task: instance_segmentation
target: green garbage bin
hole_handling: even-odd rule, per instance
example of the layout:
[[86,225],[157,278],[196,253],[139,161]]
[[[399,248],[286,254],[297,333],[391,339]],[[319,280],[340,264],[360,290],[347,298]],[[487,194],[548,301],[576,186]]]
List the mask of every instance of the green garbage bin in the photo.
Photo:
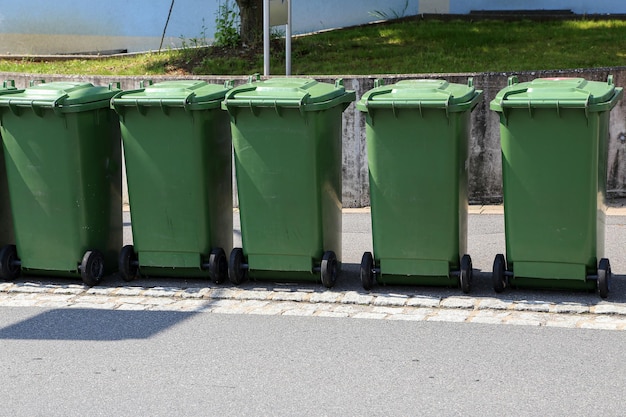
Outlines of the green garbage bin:
[[278,78],[261,81],[251,78],[249,83],[235,88],[228,93],[222,105],[230,113],[239,201],[243,248],[234,248],[229,259],[229,278],[235,284],[239,284],[248,276],[255,279],[310,281],[321,281],[327,287],[334,285],[340,266],[341,253],[342,165],[342,113],[355,98],[355,93],[344,89],[342,81],[338,80],[334,85],[305,78]]
[[610,263],[604,256],[605,205],[610,111],[623,95],[622,88],[614,87],[611,75],[607,83],[590,81],[580,78],[545,78],[519,84],[516,77],[509,78],[509,86],[501,90],[491,104],[491,109],[499,113],[502,155],[503,194],[504,198],[506,255],[497,254],[493,266],[493,281],[495,292],[502,292],[506,286],[592,290],[596,287],[603,298],[608,295],[611,274]]
[[[6,175],[6,164],[3,150],[0,147],[0,248],[1,248],[7,245],[15,245],[13,217],[11,210],[7,178]],[[12,79],[4,82],[0,88],[0,95],[22,92],[24,90],[19,90],[15,87],[15,83]]]
[[22,92],[0,96],[0,129],[3,141],[10,198],[13,213],[16,245],[5,246],[0,253],[0,274],[6,279],[15,278],[22,270],[27,273],[63,276],[80,276],[87,285],[96,285],[103,276],[116,270],[118,253],[122,240],[121,173],[121,143],[117,116],[109,108],[110,98],[121,90],[115,86],[99,87],[88,83],[54,82],[47,84],[32,85]]
[[232,146],[228,114],[220,109],[221,101],[233,84],[218,85],[196,80],[180,80],[144,85],[138,90],[122,92],[111,100],[111,105],[119,115],[124,148],[133,240],[133,244],[122,247],[119,260],[119,269],[123,278],[129,282],[139,274],[160,276],[210,277],[217,284],[228,277],[226,252],[232,249],[233,223],[232,184]]
[[366,133],[370,187],[372,233],[374,254],[365,251],[362,259],[360,274],[363,287],[369,290],[375,281],[384,284],[408,284],[453,286],[460,285],[464,292],[469,292],[472,275],[471,257],[467,253],[467,200],[470,124],[470,113],[481,99],[482,91],[475,89],[471,78],[467,85],[449,83],[443,80],[406,80],[387,86],[377,79],[374,89],[365,93],[357,105],[358,109],[366,113]]

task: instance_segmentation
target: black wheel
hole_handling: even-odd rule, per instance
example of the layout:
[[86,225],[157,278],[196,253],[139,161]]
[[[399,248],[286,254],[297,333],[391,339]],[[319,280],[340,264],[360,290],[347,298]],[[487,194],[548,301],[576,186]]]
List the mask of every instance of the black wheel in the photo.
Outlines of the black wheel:
[[13,280],[19,276],[21,272],[21,268],[18,262],[16,246],[14,245],[5,245],[0,251],[0,274],[3,279],[8,281]]
[[493,273],[492,278],[495,292],[499,293],[503,292],[506,286],[506,278],[505,274],[506,268],[506,262],[505,258],[503,254],[498,254],[495,258],[493,266]]
[[365,252],[362,257],[360,268],[360,276],[362,285],[364,289],[370,291],[374,284],[374,271],[373,273],[374,265],[373,255],[369,252]]
[[602,258],[599,263],[599,265],[597,273],[598,277],[597,282],[597,286],[598,292],[601,298],[607,298],[609,291],[609,286],[612,274],[610,264],[608,259]]
[[241,284],[246,280],[247,272],[243,265],[245,262],[243,251],[241,248],[234,248],[230,255],[230,260],[228,266],[228,277],[232,284],[237,285]]
[[225,253],[222,248],[216,248],[211,251],[209,258],[209,274],[214,283],[217,284],[223,283],[228,277],[228,265]]
[[137,255],[134,251],[133,245],[126,245],[121,249],[119,257],[119,271],[124,281],[130,282],[136,278],[138,274],[138,259]]
[[463,293],[467,294],[470,292],[473,275],[473,270],[471,258],[469,255],[466,254],[461,257],[460,268],[459,281],[461,289],[462,289]]
[[89,286],[97,285],[101,280],[104,274],[104,258],[101,252],[97,250],[87,251],[84,255],[80,267],[81,277],[84,283]]
[[329,288],[333,287],[336,282],[337,277],[338,273],[338,265],[336,255],[333,251],[328,251],[323,254],[323,257],[321,263],[321,279],[322,283],[325,287]]

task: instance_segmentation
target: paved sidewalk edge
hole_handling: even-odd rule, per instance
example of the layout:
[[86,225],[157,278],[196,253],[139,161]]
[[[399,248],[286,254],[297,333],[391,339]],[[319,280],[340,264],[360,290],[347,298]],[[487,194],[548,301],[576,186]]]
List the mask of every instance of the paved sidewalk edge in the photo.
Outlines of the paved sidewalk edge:
[[331,290],[321,291],[302,291],[290,289],[280,290],[269,290],[230,288],[215,288],[143,287],[134,286],[112,287],[99,286],[90,288],[79,284],[62,285],[52,284],[41,284],[32,282],[0,283],[0,293],[9,296],[23,294],[64,296],[68,303],[81,297],[90,296],[103,297],[114,303],[119,299],[135,298],[144,300],[149,299],[196,300],[232,300],[247,301],[292,302],[307,304],[327,304],[378,307],[420,308],[479,311],[484,310],[510,311],[561,314],[582,314],[626,316],[626,304],[605,302],[592,305],[568,302],[559,303],[538,301],[511,300],[500,298],[463,296],[435,297],[415,295],[393,295],[348,291],[336,292]]

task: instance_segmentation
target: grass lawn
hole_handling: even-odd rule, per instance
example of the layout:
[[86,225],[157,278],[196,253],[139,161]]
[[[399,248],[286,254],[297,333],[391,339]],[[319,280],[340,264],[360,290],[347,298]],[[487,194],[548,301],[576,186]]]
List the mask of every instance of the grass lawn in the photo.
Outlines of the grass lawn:
[[[346,75],[471,72],[585,68],[626,65],[626,21],[614,20],[573,20],[538,22],[528,20],[508,22],[495,20],[465,21],[443,21],[414,19],[337,30],[294,38],[292,44],[292,75]],[[256,48],[225,49],[208,47],[197,49],[172,50],[129,57],[88,60],[37,62],[28,59],[14,60],[0,60],[0,71],[39,73],[119,75],[191,74],[246,75],[263,71],[262,47]],[[284,74],[284,40],[274,39],[272,46],[271,73]]]

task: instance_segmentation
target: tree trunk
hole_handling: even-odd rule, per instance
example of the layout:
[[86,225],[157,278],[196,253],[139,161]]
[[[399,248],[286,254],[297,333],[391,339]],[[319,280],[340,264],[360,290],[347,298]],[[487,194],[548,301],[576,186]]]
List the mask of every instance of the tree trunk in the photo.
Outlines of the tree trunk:
[[236,0],[240,11],[240,32],[242,43],[245,45],[253,46],[262,41],[263,37],[263,0]]

